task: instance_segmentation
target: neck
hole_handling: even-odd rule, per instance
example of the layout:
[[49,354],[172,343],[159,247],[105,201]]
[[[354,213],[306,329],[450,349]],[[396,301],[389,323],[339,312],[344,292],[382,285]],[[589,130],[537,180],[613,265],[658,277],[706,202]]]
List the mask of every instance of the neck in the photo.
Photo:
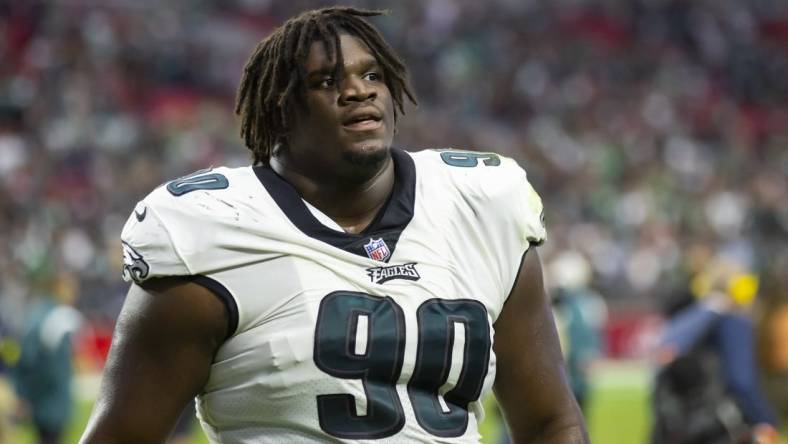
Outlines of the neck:
[[355,181],[342,177],[317,177],[305,174],[289,162],[283,157],[272,157],[270,163],[272,169],[278,174],[295,187],[302,198],[328,216],[349,233],[358,233],[364,230],[373,220],[392,192],[395,178],[393,160],[389,154],[378,169],[372,176],[362,181]]

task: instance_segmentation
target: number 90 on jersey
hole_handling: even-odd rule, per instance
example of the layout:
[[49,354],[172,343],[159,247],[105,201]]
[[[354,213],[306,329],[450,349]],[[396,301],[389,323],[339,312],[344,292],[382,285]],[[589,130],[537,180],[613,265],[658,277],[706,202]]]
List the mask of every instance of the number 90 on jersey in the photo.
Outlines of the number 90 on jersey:
[[[406,424],[403,405],[396,388],[404,360],[405,348],[405,317],[401,307],[390,297],[377,297],[358,292],[338,291],[328,295],[322,300],[318,314],[314,345],[314,362],[324,372],[337,378],[361,380],[367,400],[366,412],[357,412],[355,398],[349,394],[317,395],[318,415],[321,429],[332,436],[350,439],[378,439],[394,435]],[[465,433],[468,422],[468,404],[479,399],[487,372],[491,345],[490,330],[486,309],[480,302],[467,299],[452,300],[435,298],[425,301],[417,310],[418,330],[418,345],[414,371],[407,385],[408,398],[420,427],[432,435],[443,437],[457,437]],[[446,391],[453,358],[462,360],[456,383]],[[456,342],[461,345],[461,354],[454,353]]]

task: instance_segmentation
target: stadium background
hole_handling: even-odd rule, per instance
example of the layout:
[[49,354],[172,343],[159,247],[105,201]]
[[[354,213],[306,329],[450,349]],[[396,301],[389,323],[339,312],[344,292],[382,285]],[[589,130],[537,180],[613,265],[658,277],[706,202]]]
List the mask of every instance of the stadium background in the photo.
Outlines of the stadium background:
[[[761,305],[770,306],[786,299],[785,272],[788,268],[788,149],[788,2],[777,0],[409,0],[394,2],[344,2],[351,5],[390,8],[392,14],[375,22],[407,62],[421,106],[409,109],[399,126],[398,145],[406,148],[451,147],[501,152],[520,161],[545,202],[549,240],[541,250],[546,263],[565,250],[581,253],[592,271],[590,285],[609,306],[603,332],[605,357],[594,366],[589,423],[595,443],[644,443],[648,425],[649,346],[660,328],[660,309],[674,296],[686,291],[687,281],[707,259],[720,252],[737,257],[762,277]],[[119,231],[137,201],[161,182],[210,165],[249,163],[249,156],[239,139],[232,101],[243,63],[256,42],[284,19],[301,10],[331,4],[323,1],[287,0],[184,1],[120,0],[0,1],[0,335],[21,330],[27,301],[38,293],[50,290],[75,297],[76,305],[89,322],[76,345],[80,405],[73,429],[83,428],[112,328],[127,288],[120,278]],[[30,433],[22,423],[11,442],[27,442]],[[490,422],[485,426],[490,443],[499,431]]]

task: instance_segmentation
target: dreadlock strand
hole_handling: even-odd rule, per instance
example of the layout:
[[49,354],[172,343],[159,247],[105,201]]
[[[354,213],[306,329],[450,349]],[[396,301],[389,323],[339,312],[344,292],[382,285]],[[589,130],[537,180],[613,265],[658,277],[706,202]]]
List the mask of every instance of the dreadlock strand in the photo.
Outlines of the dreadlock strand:
[[266,58],[275,61],[274,63],[270,63],[268,69],[264,78],[265,82],[260,86],[267,88],[264,90],[261,89],[260,94],[264,101],[268,102],[273,99],[276,93],[276,87],[278,87],[281,68],[282,67],[278,66],[282,64],[281,58],[282,50],[281,46],[283,42],[281,36],[277,36],[277,39],[272,44],[270,51]]
[[242,114],[241,134],[247,147],[253,146],[256,142],[256,134],[254,122],[257,120],[258,108],[254,106],[257,102],[254,97],[250,103],[249,98],[257,89],[260,78],[258,74],[260,70],[261,56],[264,52],[267,46],[265,40],[256,46],[256,48],[252,56],[244,69],[244,77],[240,88],[236,105],[236,113]]
[[251,79],[258,70],[259,72],[259,54],[266,48],[265,39],[258,44],[244,67],[244,74],[238,96],[236,102],[236,113],[240,110],[241,105],[249,91],[247,87]]
[[345,15],[363,17],[370,17],[384,15],[388,14],[388,10],[376,10],[360,9],[352,7],[344,6],[336,6],[334,7],[325,8],[326,11],[331,14],[340,16]]
[[264,112],[261,121],[258,125],[258,131],[262,132],[259,139],[259,156],[264,159],[267,159],[272,151],[279,133],[283,125],[276,110],[265,105],[275,100],[276,92],[279,87],[282,67],[285,62],[282,58],[283,48],[286,38],[285,34],[279,32],[271,42],[269,49],[265,55],[266,60],[270,61],[267,66],[263,81],[260,85],[260,90],[257,96],[259,101],[258,108]]
[[343,77],[342,66],[344,66],[344,58],[341,49],[340,33],[338,27],[330,21],[325,24],[328,31],[328,37],[331,37],[331,42],[329,42],[329,46],[333,45],[335,56],[330,58],[334,60],[334,67],[332,72],[337,88]]
[[304,52],[303,48],[307,47],[314,29],[315,16],[310,16],[301,26],[301,32],[298,38],[294,47],[289,48],[290,54],[293,54],[293,60],[296,61],[300,60],[300,55]]
[[338,62],[337,57],[341,51],[339,49],[334,43],[333,35],[329,28],[329,23],[325,20],[316,20],[317,34],[316,42],[317,41],[321,42],[326,52],[328,60],[334,62],[335,72]]

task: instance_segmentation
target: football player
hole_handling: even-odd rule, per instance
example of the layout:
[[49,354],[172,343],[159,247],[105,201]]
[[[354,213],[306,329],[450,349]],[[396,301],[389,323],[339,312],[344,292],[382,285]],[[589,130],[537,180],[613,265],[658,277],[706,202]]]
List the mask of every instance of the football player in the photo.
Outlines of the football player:
[[305,12],[287,22],[258,44],[244,69],[235,109],[242,119],[241,134],[254,159],[251,167],[206,169],[160,186],[138,204],[122,232],[126,279],[133,282],[118,322],[99,397],[81,442],[88,443],[159,443],[166,439],[185,404],[196,396],[198,416],[209,440],[218,443],[319,442],[478,442],[483,411],[480,400],[494,389],[515,442],[582,443],[588,440],[581,414],[568,387],[535,247],[545,240],[541,201],[516,162],[496,154],[443,150],[410,152],[391,147],[397,118],[408,98],[415,103],[403,63],[365,18],[380,12],[336,7]]

